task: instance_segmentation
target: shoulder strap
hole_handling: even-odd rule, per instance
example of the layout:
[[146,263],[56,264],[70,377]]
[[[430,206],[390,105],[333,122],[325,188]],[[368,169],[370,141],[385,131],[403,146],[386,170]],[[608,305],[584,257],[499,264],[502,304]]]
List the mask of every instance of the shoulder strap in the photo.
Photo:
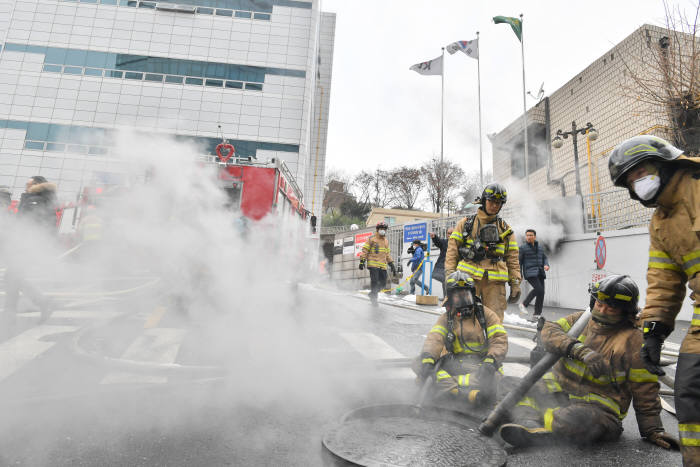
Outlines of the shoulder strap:
[[476,218],[476,214],[474,214],[468,217],[467,216],[464,226],[462,234],[463,234],[463,238],[471,237],[472,232],[474,223]]

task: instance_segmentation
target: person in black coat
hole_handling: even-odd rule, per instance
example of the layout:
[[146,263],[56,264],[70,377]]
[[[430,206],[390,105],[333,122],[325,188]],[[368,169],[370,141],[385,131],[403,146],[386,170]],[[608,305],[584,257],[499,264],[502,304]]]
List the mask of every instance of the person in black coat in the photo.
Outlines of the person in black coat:
[[445,258],[448,244],[448,240],[454,229],[451,228],[447,230],[446,238],[440,238],[434,233],[430,234],[433,245],[439,249],[440,253],[433,270],[433,279],[440,281],[442,285],[443,299],[446,295],[445,280]]
[[546,276],[546,272],[550,268],[547,256],[536,240],[536,232],[533,228],[526,231],[526,243],[519,250],[519,257],[522,275],[531,285],[532,289],[525,299],[519,306],[521,312],[527,315],[527,307],[535,297],[535,304],[534,315],[529,317],[529,321],[537,321],[542,312],[545,289],[544,283]]

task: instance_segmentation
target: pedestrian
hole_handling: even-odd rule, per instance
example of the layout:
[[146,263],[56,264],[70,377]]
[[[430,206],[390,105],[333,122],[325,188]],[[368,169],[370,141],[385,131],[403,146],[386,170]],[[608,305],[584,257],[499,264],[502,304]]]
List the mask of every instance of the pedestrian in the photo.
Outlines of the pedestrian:
[[25,278],[29,268],[40,268],[43,262],[41,247],[57,234],[56,199],[56,185],[47,181],[45,177],[36,175],[30,178],[25,185],[25,191],[21,196],[18,208],[16,221],[13,226],[14,234],[13,241],[18,249],[10,260],[5,274],[6,290],[6,296],[4,310],[6,319],[12,322],[16,313],[20,292],[34,303],[39,309],[41,313],[41,322],[47,321],[51,313],[51,305],[49,299],[40,292],[37,288]]
[[387,279],[387,265],[391,269],[393,274],[396,274],[396,268],[391,257],[389,243],[386,237],[388,226],[385,222],[380,221],[376,226],[376,233],[369,238],[362,247],[362,251],[360,255],[360,260],[359,269],[362,270],[367,266],[369,270],[371,284],[369,296],[373,306],[378,306],[378,292],[385,287]]
[[631,198],[638,201],[646,207],[655,207],[649,227],[650,242],[645,306],[639,319],[643,323],[644,343],[641,352],[646,369],[655,375],[665,375],[659,364],[663,342],[674,329],[675,319],[680,310],[686,295],[686,283],[691,291],[690,297],[694,302],[694,310],[688,331],[682,343],[675,373],[674,397],[684,466],[700,466],[700,160],[683,155],[683,151],[657,137],[642,134],[624,141],[613,150],[609,159],[609,169],[612,181],[617,186],[627,188]]
[[418,283],[425,291],[425,295],[429,294],[429,287],[426,286],[421,279],[421,274],[423,270],[423,264],[425,256],[421,243],[421,240],[414,240],[412,245],[414,249],[412,258],[407,262],[407,266],[411,266],[412,275],[409,282],[410,286],[410,293],[411,295],[415,294],[415,287]]
[[545,291],[545,285],[546,273],[550,268],[547,256],[536,239],[536,232],[533,228],[526,230],[526,243],[519,248],[519,259],[522,275],[532,287],[532,289],[523,302],[519,306],[520,311],[524,314],[528,314],[527,308],[535,297],[534,315],[528,316],[528,320],[535,323],[542,314],[543,303]]
[[583,446],[618,439],[623,431],[622,423],[632,401],[640,435],[647,441],[667,449],[678,449],[679,441],[665,431],[660,416],[661,409],[658,378],[644,368],[639,349],[643,341],[642,332],[635,326],[639,289],[629,276],[612,275],[593,285],[592,296],[595,300],[591,319],[578,339],[566,334],[584,312],[577,312],[553,322],[545,322],[540,338],[548,352],[561,356],[551,371],[533,386],[511,412],[512,423],[505,424],[499,429],[502,439],[512,445],[520,447],[551,443],[555,439]]
[[517,303],[520,297],[520,283],[519,248],[514,232],[498,214],[507,200],[507,193],[505,187],[498,183],[490,183],[483,189],[476,214],[466,217],[459,221],[449,239],[445,262],[445,272],[447,276],[456,270],[468,273],[475,282],[477,292],[484,305],[495,311],[502,322],[507,305],[505,283],[509,282],[510,288],[509,303]]
[[433,269],[433,279],[438,280],[442,286],[442,296],[441,301],[446,296],[445,273],[445,257],[447,252],[448,240],[454,230],[453,228],[449,228],[446,233],[446,238],[440,238],[434,233],[430,234],[433,244],[441,251]]
[[413,368],[421,381],[433,376],[436,381],[437,395],[453,396],[460,401],[480,406],[495,400],[496,389],[508,347],[507,333],[494,312],[483,305],[476,295],[473,280],[464,272],[456,271],[447,278],[447,300],[445,304],[446,312],[441,315],[426,337],[420,357],[414,361]]

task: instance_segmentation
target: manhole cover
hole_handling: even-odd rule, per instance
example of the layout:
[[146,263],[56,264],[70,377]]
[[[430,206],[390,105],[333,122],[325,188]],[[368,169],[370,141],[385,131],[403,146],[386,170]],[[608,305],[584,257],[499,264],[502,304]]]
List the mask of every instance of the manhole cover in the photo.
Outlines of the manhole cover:
[[323,439],[324,446],[335,455],[349,462],[365,466],[501,466],[506,462],[506,453],[497,442],[480,434],[477,430],[478,422],[456,412],[435,408],[428,408],[418,411],[414,406],[400,405],[391,405],[358,409],[344,416],[339,423],[327,431]]

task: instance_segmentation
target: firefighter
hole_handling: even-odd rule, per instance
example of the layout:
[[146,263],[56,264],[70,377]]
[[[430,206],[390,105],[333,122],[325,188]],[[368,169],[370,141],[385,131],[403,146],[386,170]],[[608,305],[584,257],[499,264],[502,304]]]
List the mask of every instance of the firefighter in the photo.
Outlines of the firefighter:
[[367,266],[370,272],[371,288],[369,296],[373,306],[378,306],[377,300],[378,292],[384,288],[387,280],[387,265],[391,268],[392,274],[396,274],[396,269],[392,259],[391,260],[389,243],[386,235],[388,227],[385,222],[379,222],[376,226],[376,234],[370,237],[363,246],[360,256],[360,260],[359,269],[362,270]]
[[420,357],[415,361],[413,367],[420,380],[430,377],[435,377],[438,396],[450,394],[460,399],[481,406],[494,400],[498,379],[503,372],[502,364],[507,352],[508,344],[506,331],[495,312],[482,304],[476,293],[474,282],[468,274],[458,271],[448,276],[446,285],[447,291],[447,298],[444,304],[447,311],[441,315],[426,337]]
[[615,148],[609,159],[609,170],[614,184],[628,189],[631,198],[637,200],[646,207],[656,207],[650,223],[650,244],[647,280],[646,302],[640,318],[643,324],[644,342],[641,352],[646,368],[657,376],[665,374],[659,365],[661,345],[674,328],[674,322],[686,294],[686,282],[691,290],[691,297],[694,301],[694,312],[688,332],[681,345],[675,380],[675,400],[684,466],[700,466],[700,160],[682,155],[682,151],[659,137],[643,135],[626,140]]
[[468,273],[475,282],[477,294],[486,306],[494,311],[502,322],[507,305],[505,283],[509,281],[510,289],[509,303],[517,303],[520,296],[520,284],[519,247],[514,233],[505,221],[497,215],[507,200],[507,192],[501,184],[491,183],[485,187],[479,201],[480,205],[476,214],[466,217],[458,222],[448,241],[448,247],[445,259],[445,272],[446,276],[457,270]]
[[632,279],[625,275],[612,275],[593,285],[591,294],[595,301],[592,311],[592,319],[577,340],[565,334],[584,312],[579,312],[545,324],[541,334],[542,343],[547,351],[561,356],[554,368],[536,383],[512,411],[513,423],[503,425],[499,431],[503,440],[515,446],[526,446],[548,442],[554,437],[580,445],[617,440],[623,431],[622,422],[632,401],[641,437],[661,447],[678,449],[678,441],[664,430],[660,417],[659,378],[645,369],[639,350],[643,339],[642,332],[635,327],[639,289]]

